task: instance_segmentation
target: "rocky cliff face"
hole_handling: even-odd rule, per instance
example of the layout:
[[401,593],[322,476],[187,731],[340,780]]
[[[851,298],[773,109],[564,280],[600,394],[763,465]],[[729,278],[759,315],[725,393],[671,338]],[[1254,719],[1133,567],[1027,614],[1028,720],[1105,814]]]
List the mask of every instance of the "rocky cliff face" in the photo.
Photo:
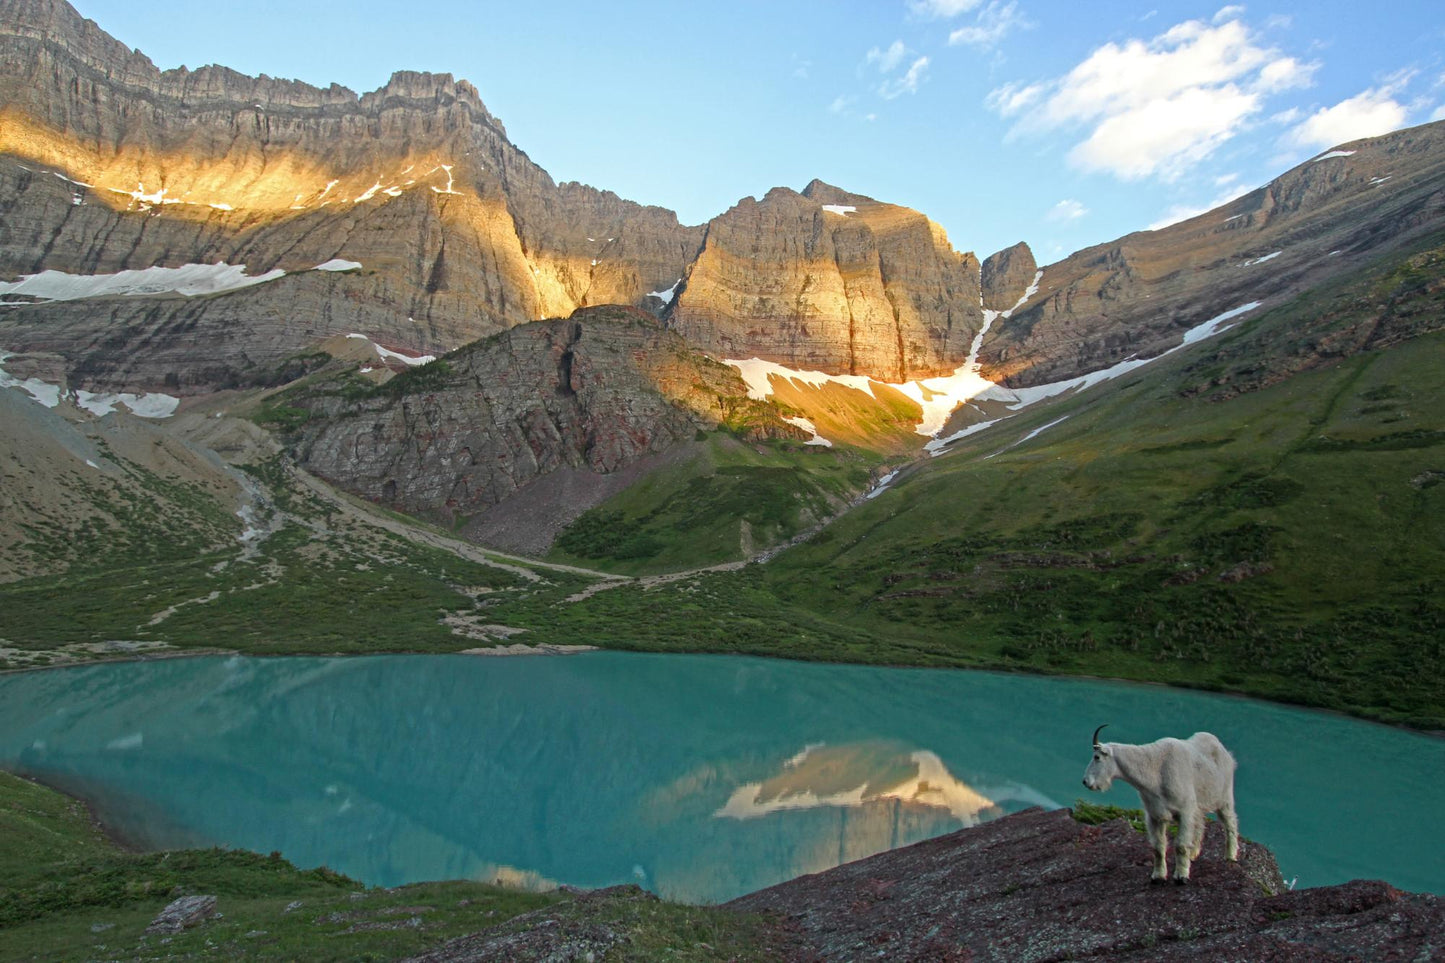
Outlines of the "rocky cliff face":
[[[197,389],[246,379],[324,335],[358,330],[417,353],[442,351],[520,323],[600,303],[636,303],[676,282],[701,245],[702,229],[680,227],[674,214],[576,184],[558,185],[512,144],[471,85],[444,75],[398,72],[383,89],[359,97],[344,88],[244,76],[222,67],[160,71],[59,0],[2,0],[0,18],[0,278],[52,270],[89,275],[190,263],[244,264],[253,276],[277,269],[289,272],[289,287],[199,298],[130,296],[82,311],[54,302],[7,308],[4,339],[15,348],[47,344],[87,363],[92,384],[170,384]],[[308,270],[336,258],[362,265],[352,272],[330,276]],[[190,350],[176,344],[177,329],[185,331]]]
[[[462,523],[508,500],[546,476],[579,472],[599,478],[618,474],[639,461],[692,441],[698,429],[710,429],[753,406],[738,372],[699,355],[649,315],[631,308],[601,308],[581,310],[573,318],[518,326],[373,389],[351,378],[295,390],[272,404],[303,408],[309,415],[292,442],[299,462],[312,472],[362,496],[406,512]],[[578,493],[560,514],[574,517],[610,491],[604,487]],[[774,437],[808,438],[808,433],[772,416],[759,430]]]
[[[795,367],[896,382],[951,372],[965,360],[985,310],[1006,311],[1027,291],[1037,268],[1025,244],[998,252],[984,265],[952,248],[942,230],[920,213],[813,181],[801,194],[782,188],[740,203],[703,227],[682,227],[672,213],[577,184],[557,184],[514,145],[471,85],[448,76],[399,71],[384,88],[364,95],[212,67],[160,71],[59,0],[0,1],[0,346],[60,355],[78,387],[198,393],[224,386],[272,383],[289,360],[330,337],[355,332],[412,354],[438,354],[522,323],[608,302],[644,306],[714,356],[767,359]],[[1286,298],[1440,226],[1445,209],[1445,123],[1346,145],[1207,215],[1082,251],[1044,269],[1040,291],[988,330],[978,357],[984,375],[1014,387],[1055,381],[1175,346],[1184,330],[1245,303]],[[149,280],[123,293],[97,291],[57,274],[47,290],[17,290],[16,279],[46,271],[85,276],[224,262],[265,283],[184,291]]]
[[979,355],[986,376],[1014,387],[1046,383],[1105,367],[1131,356],[1149,357],[1177,344],[1184,330],[1251,301],[1281,301],[1384,253],[1399,248],[1445,225],[1445,123],[1436,123],[1350,144],[1299,166],[1266,185],[1218,209],[1161,230],[1134,233],[1114,242],[1085,249],[1044,268],[1039,292],[1026,305],[990,328]]
[[1026,243],[1021,242],[996,253],[984,260],[981,267],[981,284],[984,308],[995,311],[1007,311],[1018,303],[1034,280],[1038,267],[1032,252]]
[[814,180],[801,194],[779,187],[759,201],[748,198],[708,224],[704,247],[690,270],[671,317],[671,324],[690,341],[724,357],[744,359],[755,356],[830,373],[868,374],[890,382],[951,371],[966,359],[969,343],[983,321],[979,303],[979,266],[975,256],[954,251],[941,228],[916,211],[854,195]]

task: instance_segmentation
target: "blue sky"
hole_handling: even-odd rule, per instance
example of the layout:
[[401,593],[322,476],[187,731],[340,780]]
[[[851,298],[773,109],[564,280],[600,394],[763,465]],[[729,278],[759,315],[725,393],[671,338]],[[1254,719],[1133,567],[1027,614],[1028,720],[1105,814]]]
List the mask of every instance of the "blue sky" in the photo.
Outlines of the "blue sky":
[[372,91],[399,68],[448,72],[472,81],[514,141],[559,181],[576,180],[675,210],[685,223],[698,223],[776,185],[800,189],[814,176],[853,191],[919,209],[943,225],[956,247],[986,255],[1019,239],[1030,242],[1041,262],[1221,203],[1340,141],[1445,117],[1445,2],[1437,0],[1249,4],[1031,0],[887,0],[582,3],[565,0],[502,3],[439,0],[423,3],[252,0],[244,5],[186,0],[73,0],[81,13],[164,68],[218,63],[249,72]]

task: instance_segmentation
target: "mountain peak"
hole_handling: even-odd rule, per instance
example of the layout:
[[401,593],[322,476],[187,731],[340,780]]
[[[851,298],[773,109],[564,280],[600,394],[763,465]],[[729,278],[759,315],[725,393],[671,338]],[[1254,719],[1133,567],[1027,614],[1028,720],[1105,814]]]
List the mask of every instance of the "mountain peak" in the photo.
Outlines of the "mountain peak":
[[851,205],[855,206],[859,203],[876,203],[875,199],[862,195],[853,193],[825,182],[815,177],[804,188],[800,194],[820,204],[832,204]]

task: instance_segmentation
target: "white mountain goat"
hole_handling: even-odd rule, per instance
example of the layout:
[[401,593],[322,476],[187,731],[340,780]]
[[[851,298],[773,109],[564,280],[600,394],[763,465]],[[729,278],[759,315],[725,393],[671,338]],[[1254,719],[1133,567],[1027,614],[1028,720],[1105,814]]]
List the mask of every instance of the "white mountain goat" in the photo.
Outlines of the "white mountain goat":
[[1191,861],[1200,854],[1207,812],[1217,812],[1227,831],[1227,858],[1232,862],[1238,859],[1238,824],[1234,801],[1234,775],[1237,762],[1214,735],[1200,731],[1186,740],[1167,738],[1143,745],[1098,742],[1101,725],[1093,735],[1093,757],[1083,776],[1084,786],[1093,791],[1106,791],[1117,777],[1138,790],[1146,817],[1148,839],[1155,856],[1151,882],[1163,882],[1168,876],[1166,857],[1169,821],[1178,821],[1173,879],[1176,884],[1188,883]]

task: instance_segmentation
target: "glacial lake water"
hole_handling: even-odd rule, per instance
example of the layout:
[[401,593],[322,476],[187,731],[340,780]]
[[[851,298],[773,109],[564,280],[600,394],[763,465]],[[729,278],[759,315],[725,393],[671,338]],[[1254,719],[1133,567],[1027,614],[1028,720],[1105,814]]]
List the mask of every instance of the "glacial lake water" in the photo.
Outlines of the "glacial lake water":
[[114,664],[0,676],[0,767],[25,772],[82,795],[123,835],[148,846],[222,845],[283,854],[303,867],[324,864],[373,885],[457,877],[598,886],[631,881],[686,902],[720,901],[799,875],[1032,806],[1061,807],[1080,797],[1134,806],[1138,796],[1121,782],[1101,796],[1080,785],[1094,726],[1111,723],[1104,737],[1126,742],[1212,730],[1238,757],[1237,796],[1243,834],[1273,848],[1286,878],[1311,887],[1357,878],[1383,878],[1402,888],[1445,893],[1445,741],[1349,719],[1248,700],[1148,686],[962,671],[883,669],[742,658],[601,653],[552,658],[417,656],[258,659],[217,657]]

